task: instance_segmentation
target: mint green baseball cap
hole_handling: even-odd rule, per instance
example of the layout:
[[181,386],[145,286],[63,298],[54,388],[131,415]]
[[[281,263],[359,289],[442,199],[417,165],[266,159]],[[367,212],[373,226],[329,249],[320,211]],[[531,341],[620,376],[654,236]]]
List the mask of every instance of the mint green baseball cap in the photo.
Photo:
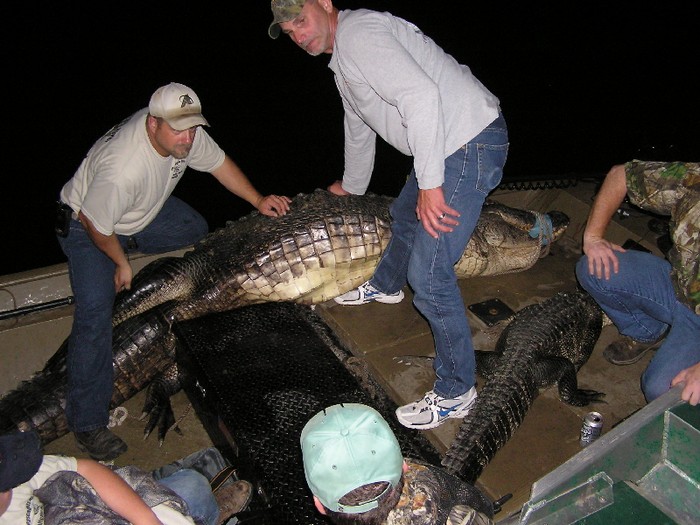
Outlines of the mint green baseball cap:
[[271,8],[273,15],[273,20],[268,29],[268,33],[271,38],[276,39],[280,34],[281,30],[279,26],[279,23],[292,20],[300,14],[307,0],[271,0]]
[[[339,513],[355,514],[369,511],[377,507],[380,498],[397,485],[402,475],[404,459],[398,442],[392,430],[380,414],[372,408],[363,404],[350,403],[330,406],[312,417],[303,428],[300,438],[306,479],[312,492],[326,508]],[[388,482],[389,486],[384,492],[373,499],[354,506],[340,504],[339,500],[354,489],[376,482]]]

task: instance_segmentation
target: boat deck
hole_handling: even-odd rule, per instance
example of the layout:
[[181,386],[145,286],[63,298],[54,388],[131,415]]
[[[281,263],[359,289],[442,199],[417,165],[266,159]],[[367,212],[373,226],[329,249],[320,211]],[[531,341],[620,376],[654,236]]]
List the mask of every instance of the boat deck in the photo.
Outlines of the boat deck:
[[[522,424],[484,470],[477,483],[494,501],[512,493],[512,498],[504,504],[499,519],[519,510],[529,497],[532,483],[581,450],[579,435],[584,415],[593,409],[603,415],[605,433],[645,404],[639,385],[639,378],[652,355],[648,354],[637,363],[623,367],[612,366],[602,356],[603,348],[620,335],[612,325],[604,329],[590,360],[578,372],[579,387],[605,392],[604,402],[587,407],[573,407],[560,401],[555,387],[544,390],[535,400]],[[412,306],[410,290],[405,290],[407,298],[398,305],[372,304],[356,307],[333,306],[321,308],[321,314],[338,336],[355,355],[366,360],[374,374],[399,406],[418,399],[433,386],[434,378],[431,359],[434,355],[433,339],[428,324]],[[550,253],[526,271],[503,275],[459,280],[465,306],[497,298],[516,312],[527,305],[543,301],[560,291],[574,290],[576,286],[574,266],[580,255],[579,240],[588,210],[592,187],[578,187],[559,193],[554,201],[534,204],[537,199],[547,197],[545,193],[525,192],[531,200],[522,206],[523,192],[500,193],[497,199],[507,205],[529,209],[564,211],[573,219],[566,236],[551,247]],[[468,310],[475,349],[488,350],[494,348],[499,332],[498,324],[489,326]],[[446,451],[459,428],[460,420],[450,420],[435,430],[423,431],[442,454]],[[625,218],[624,227],[616,233],[621,236],[620,245],[630,238],[644,245],[650,240],[626,230],[643,226],[644,218]]]
[[[559,400],[556,387],[541,392],[514,435],[487,466],[476,484],[495,500],[511,495],[495,518],[499,523],[520,510],[529,499],[533,483],[580,451],[579,434],[584,415],[591,410],[601,412],[604,421],[603,434],[645,405],[639,386],[639,377],[652,355],[648,354],[635,364],[622,367],[610,365],[602,356],[602,350],[619,335],[612,325],[603,330],[592,356],[578,374],[579,387],[605,392],[604,402],[582,408],[572,407]],[[398,305],[372,304],[356,307],[341,307],[332,302],[315,306],[316,311],[333,331],[341,343],[358,359],[363,360],[377,381],[398,406],[413,401],[432,388],[434,377],[432,368],[433,342],[428,325],[411,304],[411,291],[406,289],[406,298]],[[564,237],[552,245],[548,254],[526,271],[498,276],[463,279],[459,283],[466,306],[497,298],[516,312],[527,305],[545,300],[560,291],[573,290],[576,286],[573,268],[580,254],[580,240],[595,188],[595,182],[580,182],[574,186],[556,191],[528,190],[499,190],[494,196],[498,201],[510,206],[539,211],[560,210],[570,216],[571,223]],[[172,399],[181,434],[170,432],[160,447],[154,434],[143,440],[143,421],[138,420],[145,395],[141,392],[116,411],[114,431],[128,441],[129,451],[114,461],[118,465],[135,464],[147,469],[175,460],[212,443],[185,392],[177,393]],[[649,215],[633,210],[625,218],[618,217],[609,229],[609,238],[621,244],[630,239],[660,256],[655,234],[648,227]],[[499,324],[490,326],[469,311],[468,315],[475,348],[487,350],[494,347],[499,333]],[[441,454],[448,448],[460,424],[460,420],[450,420],[442,426],[423,433]],[[70,434],[49,444],[46,452],[80,455]],[[64,338],[70,328],[70,306],[66,306],[62,328]]]

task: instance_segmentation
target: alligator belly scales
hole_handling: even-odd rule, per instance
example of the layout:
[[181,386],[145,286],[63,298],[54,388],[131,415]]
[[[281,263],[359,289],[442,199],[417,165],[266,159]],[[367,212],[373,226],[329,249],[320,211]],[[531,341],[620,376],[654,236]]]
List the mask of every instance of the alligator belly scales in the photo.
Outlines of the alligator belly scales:
[[[146,266],[134,277],[131,290],[117,295],[113,314],[115,387],[112,406],[116,407],[150,384],[166,370],[170,379],[178,377],[173,371],[176,340],[171,329],[174,323],[267,301],[292,301],[304,304],[317,304],[349,291],[370,278],[391,237],[389,208],[393,198],[374,195],[338,197],[322,190],[313,193],[296,195],[288,215],[278,218],[269,218],[254,212],[211,233],[183,257],[163,257]],[[458,277],[463,278],[520,271],[531,267],[564,232],[569,222],[567,215],[557,211],[547,212],[553,226],[550,236],[531,236],[530,231],[545,220],[543,214],[508,207],[488,200],[472,238],[455,268]],[[64,413],[66,376],[65,372],[66,344],[65,340],[45,367],[0,399],[0,434],[15,428],[37,428],[45,444],[68,432]]]
[[499,449],[504,446],[521,423],[540,389],[557,384],[561,401],[576,406],[584,406],[601,398],[603,393],[578,388],[576,373],[589,358],[602,330],[604,315],[592,298],[583,291],[561,292],[539,304],[530,305],[520,310],[502,332],[493,352],[477,351],[477,371],[486,380],[472,408],[464,419],[442,462],[447,470],[473,484]]

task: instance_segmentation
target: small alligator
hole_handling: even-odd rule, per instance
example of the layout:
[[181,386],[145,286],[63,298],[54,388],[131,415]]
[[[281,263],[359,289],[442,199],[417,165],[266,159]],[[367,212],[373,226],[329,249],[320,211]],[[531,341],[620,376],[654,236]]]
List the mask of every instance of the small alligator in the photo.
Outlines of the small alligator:
[[[146,266],[134,277],[131,290],[119,294],[116,298],[113,317],[113,336],[115,388],[111,406],[116,407],[149,385],[146,411],[156,407],[146,428],[147,435],[157,423],[161,442],[172,418],[170,406],[162,397],[176,391],[179,374],[174,359],[177,342],[172,330],[174,323],[267,301],[292,301],[304,304],[318,304],[352,289],[370,278],[391,237],[389,208],[391,197],[373,195],[337,197],[321,189],[311,194],[295,196],[289,214],[279,218],[270,218],[254,212],[211,233],[182,257],[163,257]],[[553,210],[546,215],[512,208],[488,200],[473,236],[455,268],[459,278],[519,271],[533,265],[564,232],[570,221],[565,214]],[[45,444],[68,432],[65,418],[66,340],[42,370],[0,399],[0,434],[15,428],[36,428]],[[532,237],[533,229],[548,233]]]
[[600,335],[606,317],[596,303],[587,293],[578,290],[574,292],[561,292],[539,304],[527,306],[514,315],[499,337],[494,351],[477,351],[477,371],[486,380],[472,408],[464,419],[442,462],[448,471],[473,484],[486,466],[506,443],[521,423],[540,389],[557,384],[561,400],[573,406],[584,406],[603,397],[604,393],[578,388],[576,373],[589,358]]

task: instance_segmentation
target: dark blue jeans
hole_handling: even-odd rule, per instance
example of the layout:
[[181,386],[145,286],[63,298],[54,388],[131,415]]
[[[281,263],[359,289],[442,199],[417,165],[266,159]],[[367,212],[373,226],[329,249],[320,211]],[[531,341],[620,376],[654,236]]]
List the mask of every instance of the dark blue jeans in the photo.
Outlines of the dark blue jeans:
[[[69,277],[75,302],[74,318],[68,344],[67,365],[68,389],[66,404],[66,413],[69,429],[74,432],[84,432],[107,426],[109,416],[109,406],[114,386],[112,344],[112,311],[116,293],[114,283],[115,263],[96,247],[79,221],[72,219],[68,237],[57,237],[62,249],[68,260]],[[196,242],[207,234],[208,226],[203,217],[183,201],[171,196],[153,221],[142,231],[130,237],[138,244],[137,250],[142,253],[160,253],[183,248]],[[118,236],[121,245],[128,254],[129,237]]]
[[671,265],[664,259],[641,251],[629,250],[624,253],[616,253],[619,261],[619,273],[612,273],[609,280],[598,278],[588,273],[588,259],[584,255],[576,265],[576,274],[581,285],[598,303],[622,334],[641,342],[654,342],[668,330],[667,335],[643,374],[640,385],[648,403],[669,390],[671,381],[682,370],[700,362],[700,318],[689,307],[678,300],[671,279]]
[[395,293],[408,282],[414,292],[414,305],[429,322],[434,339],[436,356],[434,367],[437,378],[433,389],[439,396],[454,398],[467,392],[476,382],[476,367],[474,350],[464,304],[457,281],[454,266],[464,252],[478,220],[485,198],[501,181],[509,147],[507,127],[503,116],[499,116],[476,137],[445,160],[445,178],[442,188],[446,203],[460,213],[459,223],[450,234],[440,232],[437,240],[428,234],[417,219],[418,184],[413,170],[400,194],[391,206],[392,226],[392,238],[370,282],[376,288],[385,293]]

